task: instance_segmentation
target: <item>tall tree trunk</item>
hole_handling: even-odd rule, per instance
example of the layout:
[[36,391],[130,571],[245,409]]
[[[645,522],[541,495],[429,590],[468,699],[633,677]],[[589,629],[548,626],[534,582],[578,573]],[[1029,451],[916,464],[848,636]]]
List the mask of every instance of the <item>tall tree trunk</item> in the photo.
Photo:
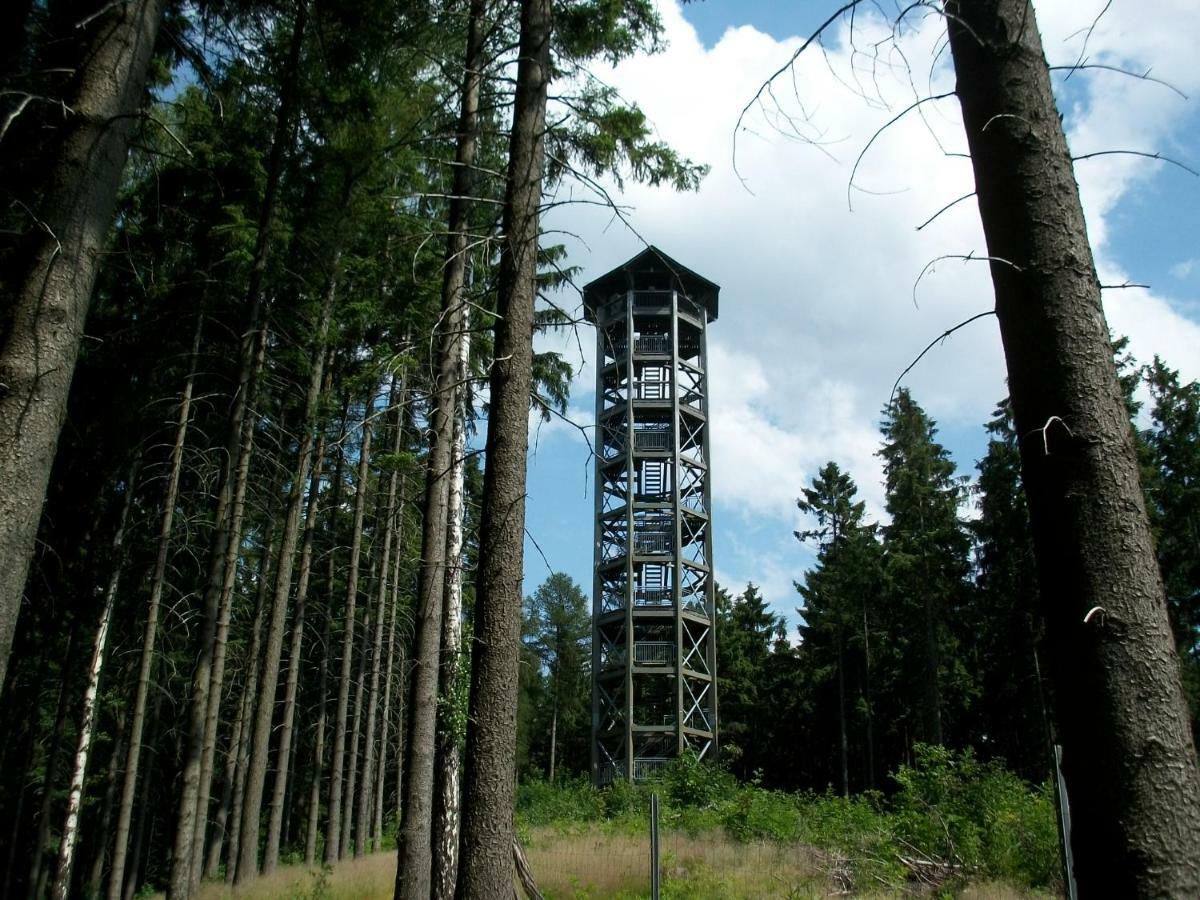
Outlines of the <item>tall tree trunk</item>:
[[[255,416],[248,415],[241,421],[244,434],[235,475],[232,500],[229,510],[228,537],[229,541],[224,558],[224,570],[219,599],[203,740],[198,781],[198,799],[193,842],[189,892],[193,895],[198,891],[204,858],[212,784],[220,725],[220,714],[224,692],[224,677],[235,587],[241,551],[246,499],[251,461],[254,452]],[[267,330],[265,322],[260,334],[260,351],[247,401],[249,411],[253,410],[265,360]]]
[[106,657],[108,638],[121,574],[125,561],[124,541],[140,459],[140,454],[131,466],[125,482],[125,490],[120,517],[112,542],[113,571],[106,589],[84,692],[84,699],[76,749],[54,879],[51,890],[52,900],[67,900],[70,890],[82,797],[87,765],[94,728],[99,685]]
[[[201,855],[192,852],[199,818],[201,844],[207,812],[207,792],[203,796],[205,807],[200,809],[202,760],[207,731],[208,683],[213,671],[212,659],[228,541],[222,542],[227,507],[232,494],[229,474],[235,469],[239,454],[231,446],[222,477],[214,519],[216,523],[209,583],[206,589],[200,637],[200,653],[193,690],[189,743],[182,782],[183,786],[169,881],[167,888],[168,900],[186,900],[195,888]],[[262,203],[257,225],[256,242],[247,285],[246,304],[252,330],[258,322],[263,286],[282,179],[286,151],[293,145],[297,78],[307,16],[306,0],[298,0],[287,61],[285,65]],[[230,441],[239,438],[246,404],[245,381],[240,381],[230,420]],[[243,344],[242,372],[248,355]],[[259,345],[265,352],[265,341]]]
[[[318,707],[307,825],[305,863],[310,867],[315,863],[320,811],[320,800],[324,754],[327,708],[329,653],[332,619],[332,602],[327,602],[322,633],[318,683]],[[338,439],[335,445],[337,453],[332,485],[332,498],[329,508],[329,532],[332,543],[329,550],[327,585],[328,597],[332,601],[336,570],[336,523],[341,500],[344,454],[342,450],[342,442],[346,434],[348,407],[348,397],[343,401]]]
[[102,893],[103,878],[113,815],[116,804],[116,790],[120,774],[120,768],[125,752],[125,743],[128,726],[127,722],[128,714],[121,714],[117,719],[112,749],[104,782],[105,787],[99,817],[91,830],[93,843],[91,865],[86,881],[84,895],[89,898],[99,898]]
[[[47,742],[42,794],[30,870],[28,880],[29,896],[34,899],[44,896],[46,874],[45,861],[45,850],[49,841],[53,791],[58,775],[59,750],[67,717],[67,700],[70,681],[64,666],[60,671],[60,681],[54,722]],[[72,660],[76,639],[76,632],[73,628],[68,636],[64,660]]]
[[869,625],[865,600],[862,611],[864,658],[864,672],[862,693],[865,715],[866,737],[866,785],[868,789],[875,789],[875,746],[873,724],[873,701],[871,685],[871,657]]
[[1128,415],[1119,384],[1073,169],[1031,5],[1027,0],[947,2],[949,36],[991,268],[1021,457],[1048,637],[1073,830],[1076,875],[1081,896],[1200,897],[1200,778],[1161,581],[1145,509]]
[[245,425],[250,399],[265,359],[266,325],[257,325],[258,305],[251,307],[251,319],[257,327],[242,338],[237,387],[229,415],[227,451],[224,458],[214,513],[207,580],[201,605],[197,656],[192,677],[188,733],[181,779],[181,791],[167,893],[169,900],[188,900],[192,886],[192,847],[198,819],[207,816],[200,808],[201,771],[207,731],[209,692],[211,685],[232,520],[232,511],[241,456],[250,452],[247,444],[254,431]]
[[519,667],[529,399],[531,387],[532,336],[543,163],[546,102],[550,70],[551,0],[525,0],[522,5],[520,46],[501,250],[494,362],[490,382],[491,409],[488,423],[474,629],[470,707],[464,770],[461,858],[456,897],[502,897],[512,890],[513,811],[515,786],[516,714]]
[[0,614],[0,687],[3,683],[41,513],[98,267],[115,210],[118,189],[163,10],[165,0],[136,0],[115,4],[98,1],[81,5],[79,16],[89,30],[63,110],[70,114],[59,145],[51,149],[43,195],[23,251],[24,267],[5,288],[6,308],[0,315],[0,483]]
[[250,647],[246,662],[243,689],[238,717],[240,724],[233,789],[226,871],[226,882],[232,884],[236,874],[236,865],[240,850],[242,814],[250,757],[250,732],[254,709],[258,694],[263,621],[271,576],[271,566],[275,557],[275,537],[273,533],[262,551],[259,564],[255,612],[252,626]]
[[155,563],[152,575],[130,729],[129,744],[125,763],[107,894],[107,900],[121,900],[132,816],[140,763],[147,702],[156,643],[159,613],[169,559],[171,538],[184,452],[191,415],[191,406],[203,327],[203,313],[197,316],[191,351],[189,369],[181,395],[158,539]]
[[433,817],[440,645],[445,584],[447,510],[457,388],[458,349],[467,321],[463,301],[475,158],[478,140],[478,116],[482,79],[484,29],[482,0],[473,0],[470,5],[453,187],[448,216],[448,232],[442,296],[442,315],[436,362],[437,370],[431,403],[421,555],[415,614],[412,676],[408,701],[408,731],[401,827],[399,839],[396,895],[399,900],[424,900],[431,895],[433,872]]
[[[126,880],[120,900],[131,900],[141,883],[141,872],[150,818],[148,812],[151,806],[148,794],[151,782],[149,767],[142,767],[140,791],[145,801],[138,807],[137,821],[133,829],[134,839],[130,860],[131,864],[126,866]],[[163,692],[156,692],[150,715],[149,732],[152,738],[162,735],[160,727]]]
[[[358,658],[359,662],[355,685],[353,716],[348,748],[348,770],[343,811],[341,854],[344,858],[352,852],[357,856],[362,854],[356,849],[360,844],[354,840],[354,830],[357,820],[355,813],[358,796],[357,790],[359,782],[359,750],[362,733],[366,678],[371,647],[370,636],[377,611],[372,603],[367,606],[367,614],[359,640],[360,646]],[[376,560],[372,558],[368,580],[369,585],[375,580]],[[378,510],[374,518],[378,521]]]
[[[340,250],[335,250],[320,318],[306,403],[300,450],[300,460],[284,533],[284,544],[289,554],[287,558],[281,557],[275,597],[267,638],[263,686],[255,727],[252,762],[252,771],[256,760],[261,762],[264,780],[269,747],[275,691],[277,684],[297,527],[299,522],[300,496],[304,481],[309,481],[308,494],[289,654],[289,667],[285,690],[284,711],[264,856],[264,871],[269,873],[277,867],[284,809],[283,802],[287,787],[296,699],[302,656],[303,633],[324,448],[324,433],[317,439],[315,455],[311,453],[314,427],[328,353],[326,347],[340,269]],[[254,815],[255,830],[261,797],[260,785],[257,800],[246,806],[244,816]],[[248,785],[255,789],[253,778]]]
[[[332,273],[320,314],[301,426],[296,469],[291,482],[276,569],[275,587],[266,631],[258,701],[254,714],[250,758],[242,816],[241,838],[235,881],[240,883],[258,876],[259,830],[280,664],[285,630],[288,601],[300,529],[300,516],[311,467],[315,424],[323,381],[327,339],[336,290],[338,257],[335,253]],[[286,785],[287,762],[285,753],[278,761],[277,771]],[[278,830],[273,837],[278,854]]]
[[212,822],[212,836],[207,844],[202,878],[214,879],[218,876],[221,855],[228,833],[230,808],[232,804],[238,764],[245,730],[246,700],[244,690],[237,700],[236,711],[230,734],[230,742],[225,757],[225,769],[221,782],[221,794]]
[[[387,661],[385,667],[384,695],[381,726],[380,745],[373,828],[373,852],[382,850],[384,823],[384,813],[388,765],[388,754],[393,704],[394,684],[396,672],[396,635],[400,598],[400,580],[404,541],[404,499],[407,483],[407,475],[400,481],[400,503],[392,524],[395,534],[396,547],[393,557],[390,591],[390,619],[388,627]],[[402,765],[402,760],[397,759],[397,766]]]
[[[379,564],[378,592],[376,601],[375,630],[371,655],[372,663],[364,746],[363,768],[360,789],[356,830],[356,856],[362,856],[367,852],[371,838],[371,821],[374,808],[374,780],[376,773],[375,733],[380,704],[380,684],[390,567],[394,536],[393,519],[396,510],[399,474],[394,465],[388,479],[387,497],[382,518],[378,520],[376,533],[383,532],[383,543]],[[391,392],[391,407],[395,409],[395,420],[391,451],[392,457],[397,458],[402,448],[405,395],[405,384],[394,380]]]
[[351,682],[353,673],[353,653],[361,543],[369,470],[371,435],[370,419],[374,401],[374,387],[366,401],[362,426],[362,437],[355,491],[355,506],[348,574],[338,698],[335,716],[330,783],[330,797],[327,808],[327,823],[324,862],[331,865],[340,859],[342,838],[342,779],[347,736],[346,732]]
[[457,716],[452,714],[457,705],[462,674],[462,573],[466,421],[471,400],[466,385],[469,366],[470,332],[468,327],[460,340],[457,374],[461,399],[454,417],[450,482],[447,509],[447,558],[442,643],[443,661],[439,693],[443,699],[439,712],[437,744],[437,775],[434,816],[433,889],[436,900],[452,900],[457,878],[459,832],[461,817],[461,724]]
[[848,778],[849,765],[848,760],[849,755],[846,720],[846,699],[844,666],[845,662],[842,629],[839,623],[836,641],[838,688],[838,713],[840,737],[840,756],[842,793],[843,797],[848,797],[849,793]]

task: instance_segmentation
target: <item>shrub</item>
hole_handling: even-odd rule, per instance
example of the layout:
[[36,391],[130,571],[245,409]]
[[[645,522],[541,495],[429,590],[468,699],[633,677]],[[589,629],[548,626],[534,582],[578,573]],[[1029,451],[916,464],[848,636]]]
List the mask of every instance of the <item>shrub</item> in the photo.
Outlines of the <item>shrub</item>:
[[892,800],[895,834],[915,849],[934,858],[958,862],[987,876],[1015,881],[1032,886],[1052,885],[1058,877],[1059,851],[1053,799],[1048,789],[1031,790],[1023,781],[994,762],[981,764],[969,749],[957,754],[942,747],[917,745],[915,765],[902,767],[893,777],[900,789]]

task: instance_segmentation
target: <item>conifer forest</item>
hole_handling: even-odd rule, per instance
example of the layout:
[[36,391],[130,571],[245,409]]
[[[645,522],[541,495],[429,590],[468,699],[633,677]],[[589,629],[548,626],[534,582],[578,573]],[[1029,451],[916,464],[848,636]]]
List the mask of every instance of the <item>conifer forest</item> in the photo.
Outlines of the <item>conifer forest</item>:
[[[249,891],[287,865],[328,873],[376,853],[393,860],[381,897],[499,900],[550,876],[537,842],[555,822],[570,833],[643,810],[642,784],[592,788],[592,584],[526,549],[527,460],[541,421],[591,433],[569,405],[579,368],[562,344],[595,340],[580,311],[580,260],[548,216],[568,202],[613,208],[614,229],[637,224],[617,195],[624,184],[693,193],[710,171],[594,71],[662,48],[663,24],[654,0],[10,0],[0,5],[0,802],[0,898],[202,898],[224,883]],[[917,393],[902,383],[877,402],[884,508],[872,511],[845,459],[796,476],[797,515],[795,594],[763,597],[760,580],[715,588],[719,755],[677,759],[658,787],[680,829],[818,848],[828,891],[890,897],[993,877],[1059,896],[1200,897],[1200,387],[1162,358],[1138,359],[1108,327],[1066,141],[1030,0],[934,0],[884,10],[900,27],[913,7],[942,19],[954,74],[994,294],[987,321],[1002,337],[1009,396],[992,398],[985,453],[969,471],[956,463]],[[775,896],[727,886],[682,896]],[[845,23],[859,2],[821,12]],[[1064,791],[1072,827],[1060,831]]]

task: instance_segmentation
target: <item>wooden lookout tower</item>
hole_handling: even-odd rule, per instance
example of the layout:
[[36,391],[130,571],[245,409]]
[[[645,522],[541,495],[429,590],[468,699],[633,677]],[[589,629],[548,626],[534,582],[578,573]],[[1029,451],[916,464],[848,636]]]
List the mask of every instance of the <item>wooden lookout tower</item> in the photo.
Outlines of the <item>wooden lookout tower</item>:
[[620,778],[644,781],[686,749],[711,760],[717,753],[715,622],[710,493],[706,326],[717,318],[719,288],[652,246],[584,287],[584,312],[597,331],[595,543],[592,642],[592,776],[598,786]]

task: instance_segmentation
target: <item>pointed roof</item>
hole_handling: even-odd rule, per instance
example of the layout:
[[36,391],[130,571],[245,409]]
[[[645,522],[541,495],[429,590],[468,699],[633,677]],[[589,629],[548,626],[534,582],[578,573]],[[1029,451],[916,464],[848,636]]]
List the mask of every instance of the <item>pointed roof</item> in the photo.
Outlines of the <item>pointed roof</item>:
[[584,287],[583,298],[586,320],[596,322],[596,310],[613,296],[627,291],[676,290],[704,308],[709,322],[717,319],[719,286],[676,261],[652,244],[628,261],[592,281]]

